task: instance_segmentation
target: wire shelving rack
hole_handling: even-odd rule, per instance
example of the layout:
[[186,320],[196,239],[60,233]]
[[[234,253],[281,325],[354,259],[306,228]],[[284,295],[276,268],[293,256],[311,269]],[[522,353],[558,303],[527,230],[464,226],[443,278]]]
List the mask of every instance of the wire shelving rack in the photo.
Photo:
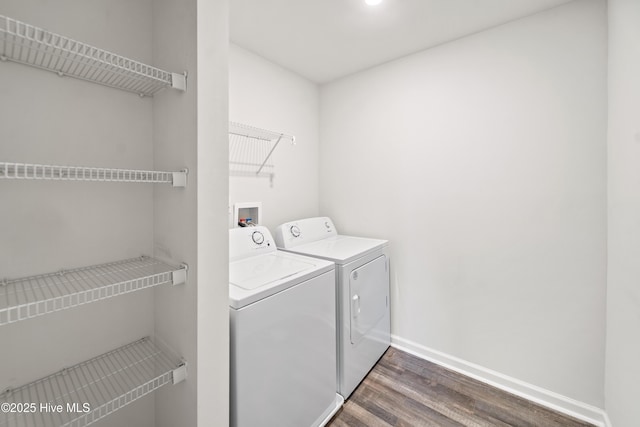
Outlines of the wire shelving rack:
[[293,145],[295,142],[295,136],[289,135],[235,122],[229,122],[229,158],[230,174],[234,176],[243,176],[266,177],[273,178],[275,168],[273,164],[269,162],[275,149],[282,140],[289,140]]
[[136,93],[142,96],[152,96],[168,86],[185,92],[187,74],[172,73],[69,38],[8,17],[0,15],[0,60],[16,62],[54,72],[61,76],[68,76]]
[[[36,404],[35,411],[0,411],[0,427],[77,427],[89,425],[169,383],[176,384],[187,377],[187,365],[158,342],[145,338],[28,384],[0,392],[0,404]],[[187,73],[172,73],[0,14],[0,67],[10,68],[9,61],[52,72],[61,77],[70,77],[134,93],[142,97],[155,95],[167,88],[187,91]],[[133,259],[16,279],[0,279],[0,327],[31,318],[160,285],[185,283],[187,279],[187,265],[176,266],[145,256]],[[160,183],[186,187],[187,170],[173,172],[0,162],[0,180],[43,180]],[[40,405],[50,408],[60,405],[61,411],[47,410]],[[12,346],[21,342],[8,342]]]
[[110,263],[11,280],[4,279],[0,283],[0,326],[93,302],[164,284],[178,285],[186,282],[187,265],[176,267],[150,257],[142,257]]
[[171,383],[176,384],[187,377],[187,365],[182,361],[177,361],[148,337],[137,341],[18,388],[10,389],[0,394],[0,404],[19,405],[32,404],[27,410],[0,413],[0,427],[80,427],[89,425],[165,385]]
[[93,167],[52,165],[0,162],[0,179],[48,180],[81,181],[121,182],[144,183],[163,183],[170,184],[175,187],[186,187],[187,169],[175,172],[120,169],[101,168]]

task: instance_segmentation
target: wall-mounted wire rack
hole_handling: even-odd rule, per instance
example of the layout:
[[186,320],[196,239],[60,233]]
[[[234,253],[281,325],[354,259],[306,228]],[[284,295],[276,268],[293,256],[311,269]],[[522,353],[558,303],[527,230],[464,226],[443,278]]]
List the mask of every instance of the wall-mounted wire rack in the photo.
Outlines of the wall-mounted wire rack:
[[0,326],[93,302],[168,283],[175,285],[186,283],[187,265],[173,266],[150,257],[142,257],[110,263],[11,280],[4,279],[0,284]]
[[51,32],[0,14],[0,60],[17,62],[54,72],[61,76],[68,76],[136,93],[142,96],[152,96],[162,89],[169,87],[184,91],[186,87],[186,74],[172,73],[145,64]]
[[294,136],[255,127],[235,122],[229,122],[229,158],[230,174],[236,176],[241,176],[268,177],[272,179],[274,174],[274,165],[269,162],[275,149],[282,140],[289,140],[293,145],[296,141]]
[[53,180],[88,181],[119,182],[154,183],[166,183],[171,184],[175,187],[186,187],[187,169],[176,172],[116,169],[75,166],[67,166],[0,162],[0,179]]
[[175,384],[186,378],[188,366],[182,361],[177,361],[147,337],[44,378],[18,388],[8,390],[0,395],[0,404],[21,405],[35,404],[32,410],[0,413],[0,427],[54,427],[58,426],[71,427],[79,427],[89,425],[165,385],[171,383]]

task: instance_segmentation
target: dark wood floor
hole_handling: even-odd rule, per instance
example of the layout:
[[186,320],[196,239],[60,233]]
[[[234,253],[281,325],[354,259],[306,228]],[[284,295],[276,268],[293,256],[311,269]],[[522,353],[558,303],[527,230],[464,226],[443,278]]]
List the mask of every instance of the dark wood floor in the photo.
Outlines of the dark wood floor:
[[328,425],[332,427],[366,427],[389,426],[415,427],[422,426],[442,426],[446,427],[461,426],[477,427],[502,426],[533,427],[593,427],[592,425],[555,412],[531,402],[393,348],[391,347],[347,401],[341,410]]

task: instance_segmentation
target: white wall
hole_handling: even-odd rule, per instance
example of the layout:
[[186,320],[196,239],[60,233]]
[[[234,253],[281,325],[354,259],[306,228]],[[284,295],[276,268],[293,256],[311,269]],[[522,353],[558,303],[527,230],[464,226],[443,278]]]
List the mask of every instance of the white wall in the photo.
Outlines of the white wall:
[[319,90],[315,84],[248,51],[232,44],[230,48],[229,69],[229,120],[296,136],[296,146],[282,141],[274,152],[275,177],[272,186],[268,178],[230,176],[229,207],[238,202],[262,202],[262,223],[273,231],[277,225],[290,220],[318,215],[319,169],[318,162]]
[[[154,0],[153,15],[154,36],[153,43],[153,64],[166,70],[189,71],[187,92],[165,90],[153,98],[154,164],[158,170],[189,170],[188,185],[179,192],[169,186],[155,186],[154,191],[154,256],[174,262],[185,262],[190,267],[188,281],[184,286],[158,287],[155,291],[155,335],[187,361],[189,374],[187,380],[173,387],[166,387],[154,393],[156,404],[156,427],[169,427],[178,425],[195,426],[197,421],[197,388],[200,381],[197,354],[197,311],[199,278],[198,249],[198,189],[199,185],[197,112],[199,71],[197,67],[197,1]],[[223,341],[225,335],[212,329],[212,339],[218,335]],[[210,300],[212,310],[222,308]],[[181,31],[166,31],[167,27]],[[219,119],[212,116],[211,122]],[[216,286],[209,281],[208,286]]]
[[609,231],[608,254],[607,335],[606,379],[606,409],[614,426],[619,427],[640,425],[640,411],[637,388],[640,381],[640,341],[637,334],[640,329],[640,192],[640,26],[640,2],[633,0],[609,0],[609,99],[608,158],[608,190],[609,204],[608,217]]
[[593,405],[603,407],[606,252],[606,17],[604,1],[583,0],[519,20],[351,76],[321,87],[321,121],[320,212],[333,218],[340,233],[390,238],[392,254],[392,333],[401,338]]
[[198,136],[197,162],[198,168],[197,201],[198,244],[197,249],[198,264],[197,273],[197,358],[198,370],[197,393],[197,426],[229,426],[229,373],[228,252],[227,207],[229,186],[228,175],[228,19],[229,0],[197,0],[198,94]]

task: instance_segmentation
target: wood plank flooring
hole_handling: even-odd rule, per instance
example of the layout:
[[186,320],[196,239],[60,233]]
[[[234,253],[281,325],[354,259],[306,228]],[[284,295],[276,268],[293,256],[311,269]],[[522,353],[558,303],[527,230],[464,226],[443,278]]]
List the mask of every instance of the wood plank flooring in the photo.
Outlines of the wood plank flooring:
[[389,426],[408,427],[428,426],[457,427],[463,426],[472,427],[514,426],[519,427],[593,427],[592,425],[561,414],[468,377],[395,349],[390,348],[327,426],[332,427],[385,427]]

